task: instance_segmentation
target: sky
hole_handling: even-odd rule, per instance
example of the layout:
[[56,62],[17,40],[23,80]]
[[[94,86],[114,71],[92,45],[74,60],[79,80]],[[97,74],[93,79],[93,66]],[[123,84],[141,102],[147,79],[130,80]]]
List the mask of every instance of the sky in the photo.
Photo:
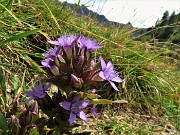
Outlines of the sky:
[[[180,11],[180,0],[80,0],[80,4],[83,4],[89,8],[89,9],[98,13],[105,16],[108,20],[126,24],[126,23],[131,22],[131,23],[134,27],[143,28],[147,28],[153,26],[154,26],[157,20],[162,18],[164,12],[168,10],[170,14],[170,16],[173,11],[175,11],[175,13],[179,13]],[[78,3],[79,0],[58,0],[62,2],[66,1],[70,3]]]

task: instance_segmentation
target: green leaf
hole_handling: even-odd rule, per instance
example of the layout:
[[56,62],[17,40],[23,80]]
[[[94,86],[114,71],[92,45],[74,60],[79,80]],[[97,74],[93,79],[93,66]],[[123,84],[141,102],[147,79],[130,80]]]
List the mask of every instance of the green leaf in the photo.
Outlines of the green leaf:
[[100,97],[98,94],[91,94],[82,92],[78,92],[74,91],[76,93],[80,95],[80,97],[85,98],[87,97],[89,99],[96,99]]
[[16,35],[5,40],[1,42],[0,43],[0,47],[5,44],[9,43],[10,42],[17,41],[19,39],[23,38],[32,34],[34,34],[42,30],[40,29],[32,29],[34,30],[26,31],[24,32]]
[[34,127],[30,129],[30,135],[39,135],[37,127]]
[[14,75],[13,80],[13,87],[15,95],[17,94],[18,88],[18,84],[19,80],[17,76],[18,75]]
[[95,99],[99,97],[101,97],[97,94],[86,94],[86,97],[89,99]]
[[6,85],[5,81],[6,83],[5,78],[5,74],[2,69],[1,67],[0,70],[0,87],[2,91],[2,97],[4,101],[5,104],[7,104],[7,96]]
[[9,131],[8,126],[6,120],[1,112],[0,113],[0,129],[2,130],[2,134],[5,135],[11,135],[10,130]]
[[107,104],[118,103],[120,104],[125,103],[129,103],[125,100],[118,100],[114,101],[105,99],[94,99],[90,101],[90,104]]

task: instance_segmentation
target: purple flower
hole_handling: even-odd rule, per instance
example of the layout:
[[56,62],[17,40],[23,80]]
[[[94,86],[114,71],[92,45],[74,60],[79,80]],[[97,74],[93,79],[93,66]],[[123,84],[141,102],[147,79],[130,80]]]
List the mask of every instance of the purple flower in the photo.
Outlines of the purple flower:
[[93,105],[90,111],[93,117],[96,118],[94,117],[98,116],[97,111],[96,113],[97,110],[96,105]]
[[64,35],[58,38],[58,41],[48,41],[50,44],[59,45],[63,47],[72,47],[79,37],[79,36],[80,35],[76,36],[72,34],[68,35]]
[[51,83],[47,85],[46,85],[44,88],[40,82],[38,86],[37,84],[32,90],[33,91],[27,91],[23,92],[27,95],[31,97],[24,102],[27,103],[31,101],[32,100],[40,98],[44,98],[46,94],[46,90],[51,86]]
[[71,75],[71,82],[74,83],[80,83],[81,82],[79,78],[72,74]]
[[98,46],[97,42],[94,40],[92,40],[88,38],[81,36],[78,40],[79,45],[77,46],[81,49],[85,49],[85,48],[90,52],[91,52],[98,49],[104,47],[102,46]]
[[103,79],[109,81],[112,87],[117,91],[119,91],[115,84],[114,85],[113,81],[116,82],[122,82],[123,80],[119,77],[117,76],[119,76],[115,70],[114,71],[114,67],[112,63],[110,62],[107,63],[107,66],[103,58],[100,56],[101,65],[102,69],[102,71],[100,71],[99,76]]
[[71,85],[75,87],[76,88],[81,88],[82,86],[82,79],[75,76],[76,75],[71,74]]
[[45,56],[47,58],[55,59],[53,58],[58,57],[60,56],[61,48],[60,46],[52,48],[51,48],[48,50],[49,52],[42,55]]
[[78,39],[80,35],[80,34],[77,36],[76,36],[72,34],[68,35],[64,35],[59,38],[58,37],[58,41],[47,41],[50,43],[55,45],[59,45],[62,46],[67,55],[68,59],[70,59],[72,55],[72,49],[75,43]]
[[[91,113],[94,118],[99,115],[95,112],[97,111],[96,105],[93,105],[91,109],[90,110]],[[93,89],[91,92],[91,94],[95,94],[96,93],[96,89]]]
[[81,97],[78,96],[74,97],[74,98],[72,102],[66,102],[66,101],[59,103],[60,106],[67,110],[72,111],[70,112],[70,116],[69,121],[71,125],[75,120],[76,118],[76,114],[78,116],[83,120],[87,122],[88,120],[84,112],[83,113],[84,108],[88,105],[90,101],[88,100],[80,100],[80,98]]
[[45,62],[43,61],[40,63],[44,66],[41,67],[45,67],[49,68],[54,75],[59,75],[59,70],[57,66],[56,65],[55,61],[51,58],[47,58],[46,60],[45,58]]
[[93,89],[91,92],[91,94],[95,94],[96,93],[96,89]]

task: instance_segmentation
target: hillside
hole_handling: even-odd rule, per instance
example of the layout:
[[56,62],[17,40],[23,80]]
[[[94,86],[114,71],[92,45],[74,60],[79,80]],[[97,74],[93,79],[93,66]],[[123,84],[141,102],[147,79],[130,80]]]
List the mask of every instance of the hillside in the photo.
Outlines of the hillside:
[[[98,16],[96,13],[90,13],[87,11],[88,16],[79,16],[76,11],[68,8],[57,0],[33,0],[29,1],[25,0],[16,1],[10,0],[9,1],[3,0],[0,4],[0,98],[0,134],[23,134],[22,131],[26,134],[38,134],[42,135],[57,134],[103,134],[120,135],[133,134],[137,135],[156,134],[179,134],[180,130],[179,110],[180,100],[179,102],[180,88],[179,80],[180,73],[179,71],[180,63],[177,59],[169,56],[173,51],[165,47],[150,45],[152,38],[143,40],[138,37],[131,37],[133,31],[126,27],[121,28],[112,22],[108,22],[104,16],[99,16],[108,24],[102,24],[91,17]],[[45,56],[52,56],[47,54],[48,49],[55,46],[46,41],[55,41],[64,34],[73,34],[77,35],[80,33],[84,36],[97,41],[98,46],[104,46],[91,54],[85,53],[87,50],[81,51],[73,50],[74,55],[70,56],[67,50],[63,49],[62,54],[67,54],[62,57],[58,57],[58,65],[68,64],[63,69],[58,72],[73,72],[72,68],[75,64],[79,64],[84,57],[87,60],[91,55],[94,60],[88,67],[100,70],[98,67],[104,65],[102,61],[94,67],[93,63],[99,62],[99,57],[102,56],[106,62],[111,61],[114,65],[113,73],[123,79],[122,83],[115,82],[114,84],[120,91],[115,91],[111,81],[106,84],[98,86],[95,93],[85,85],[82,89],[87,89],[88,93],[80,92],[75,92],[70,89],[70,94],[65,94],[62,90],[70,87],[55,87],[56,84],[60,85],[64,83],[63,79],[73,82],[82,83],[82,79],[76,78],[70,73],[73,79],[71,80],[67,77],[59,76],[49,77],[51,73],[42,66],[42,62]],[[94,119],[89,113],[87,116],[89,121],[85,123],[79,113],[73,125],[66,122],[69,117],[69,107],[70,101],[58,103],[58,101],[74,95],[78,94],[87,98],[93,102],[89,103],[97,103],[98,117]],[[40,94],[29,102],[25,104],[29,97],[25,94],[27,90],[34,90],[36,94]],[[75,54],[79,54],[86,55],[77,62],[73,62]],[[57,83],[52,86],[52,89],[48,90],[49,86],[46,82],[56,80],[59,77]],[[34,84],[45,82],[45,87],[38,86],[34,88]],[[84,109],[87,99],[82,104],[78,109]],[[96,98],[107,99],[97,102]],[[98,103],[105,103],[110,103],[107,105],[99,105]],[[64,103],[66,109],[62,115]],[[73,87],[80,87],[75,83]],[[70,106],[74,105],[76,110],[77,103]],[[84,114],[90,111],[84,110]],[[49,53],[54,53],[52,49]],[[38,89],[43,89],[40,93]],[[82,12],[81,8],[78,12]],[[99,84],[97,81],[95,86]],[[117,101],[112,102],[108,100]],[[42,91],[44,92],[41,96]]]
[[140,33],[138,40],[145,41],[147,41],[148,40],[150,44],[154,46],[168,49],[172,51],[169,55],[169,56],[177,59],[177,61],[180,57],[179,53],[180,53],[180,33],[180,13],[177,14],[176,15],[174,11],[170,16],[168,11],[165,11],[164,14],[160,20],[157,20],[157,21],[154,27],[148,28],[145,32],[141,30]]

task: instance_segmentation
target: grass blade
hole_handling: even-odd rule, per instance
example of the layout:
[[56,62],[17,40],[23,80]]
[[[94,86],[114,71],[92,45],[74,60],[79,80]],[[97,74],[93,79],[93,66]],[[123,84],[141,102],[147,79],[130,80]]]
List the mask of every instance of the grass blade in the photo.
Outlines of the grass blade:
[[5,74],[2,69],[1,67],[0,70],[0,87],[2,91],[2,97],[4,101],[5,104],[7,104],[7,96],[6,85],[5,81],[6,83],[5,78]]
[[10,6],[13,2],[13,0],[9,0],[6,6],[8,9]]
[[19,79],[17,75],[14,75],[13,80],[12,78],[13,84],[13,88],[15,96],[16,95],[18,91],[18,87]]
[[9,43],[10,42],[17,41],[17,40],[30,35],[33,34],[37,33],[38,32],[42,30],[40,29],[34,29],[29,31],[28,31],[18,34],[15,36],[9,38],[1,42],[0,43],[0,47],[5,44]]

